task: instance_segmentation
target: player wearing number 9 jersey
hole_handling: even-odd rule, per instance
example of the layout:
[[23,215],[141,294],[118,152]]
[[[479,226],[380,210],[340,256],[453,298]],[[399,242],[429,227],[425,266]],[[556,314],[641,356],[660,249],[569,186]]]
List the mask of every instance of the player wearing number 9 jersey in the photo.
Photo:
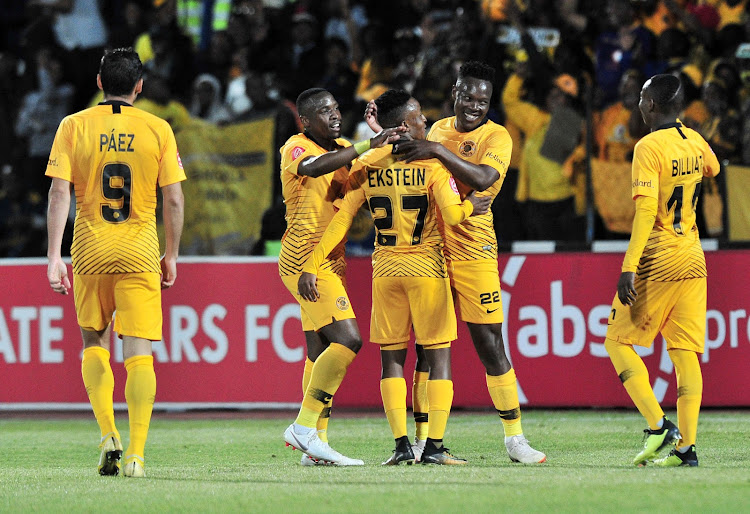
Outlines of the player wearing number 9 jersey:
[[[325,256],[343,238],[360,206],[367,201],[376,226],[376,241],[373,256],[373,288],[370,339],[381,346],[382,375],[381,392],[386,414],[396,442],[396,450],[384,464],[413,463],[414,458],[406,431],[406,386],[403,370],[407,345],[413,327],[417,344],[423,346],[430,366],[427,394],[430,399],[430,427],[423,461],[439,464],[465,464],[466,460],[454,458],[442,444],[453,395],[450,367],[450,342],[456,338],[456,321],[440,233],[438,229],[436,207],[440,208],[444,222],[455,226],[474,212],[483,213],[489,206],[489,200],[478,200],[472,195],[462,203],[454,181],[440,162],[434,159],[417,161],[407,164],[399,160],[390,146],[364,154],[353,166],[347,191],[326,231],[303,269],[298,289],[304,298],[316,300],[315,277]],[[425,120],[418,102],[404,91],[390,90],[377,99],[378,119],[383,127],[406,126],[412,138],[423,139],[425,135]]]
[[[125,393],[130,419],[130,444],[125,454],[125,476],[144,477],[144,450],[156,388],[151,342],[162,338],[161,288],[171,287],[176,277],[176,263],[183,220],[183,197],[180,182],[186,178],[179,157],[173,132],[167,122],[131,106],[143,86],[141,61],[132,49],[117,49],[104,54],[96,81],[104,93],[104,101],[98,105],[66,117],[59,126],[50,155],[46,175],[52,177],[48,211],[48,280],[54,291],[67,295],[70,285],[65,264],[61,260],[61,242],[70,203],[70,187],[75,188],[76,216],[71,250],[75,307],[84,342],[82,376],[102,435],[99,471],[103,476],[119,474],[122,448],[114,420],[112,398],[114,383],[109,361],[110,327],[114,314],[114,329],[122,338],[127,378]],[[157,188],[162,188],[166,251],[160,267],[156,222]]]
[[[695,221],[695,213],[702,177],[718,175],[720,169],[718,160],[708,144],[698,133],[684,126],[677,117],[683,98],[683,92],[679,79],[670,75],[655,75],[643,85],[639,106],[643,117],[652,131],[635,146],[632,171],[632,193],[637,205],[632,233],[611,311],[605,346],[624,386],[649,426],[644,448],[634,459],[634,465],[644,465],[661,451],[675,443],[677,447],[667,456],[654,462],[661,466],[699,465],[695,449],[698,416],[702,394],[702,379],[697,353],[703,353],[706,321],[706,264]],[[666,340],[668,353],[675,366],[678,391],[677,407],[678,427],[666,419],[650,385],[648,373],[641,359],[634,351],[633,345],[649,347],[659,331]]]

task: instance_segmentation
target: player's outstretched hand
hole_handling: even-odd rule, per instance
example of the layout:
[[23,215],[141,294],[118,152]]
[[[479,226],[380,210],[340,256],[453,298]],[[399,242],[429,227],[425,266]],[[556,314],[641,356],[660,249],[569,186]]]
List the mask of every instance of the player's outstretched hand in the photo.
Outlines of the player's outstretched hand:
[[383,130],[381,126],[377,120],[377,107],[373,99],[367,105],[364,115],[364,119],[367,124],[373,132],[378,133]]
[[436,142],[425,140],[418,140],[414,139],[406,142],[399,143],[398,150],[402,158],[406,162],[411,162],[415,160],[429,159],[438,157],[440,149],[442,145]]
[[311,273],[303,272],[302,273],[298,281],[298,294],[307,301],[316,302],[320,296],[316,286],[317,275]]
[[474,209],[471,216],[486,214],[490,208],[492,201],[492,196],[487,196],[477,197],[475,191],[473,191],[465,198],[472,203]]
[[51,258],[48,265],[47,276],[50,287],[56,292],[65,295],[67,295],[71,287],[70,281],[67,272],[67,267],[61,258]]
[[177,274],[176,258],[169,258],[169,260],[166,256],[161,259],[160,263],[162,275],[161,278],[161,288],[166,289],[172,286],[175,282]]
[[379,148],[389,144],[391,144],[400,139],[402,134],[404,134],[408,129],[404,126],[397,127],[382,130],[370,139],[370,148]]
[[635,274],[634,272],[622,272],[617,285],[617,293],[619,299],[623,305],[632,306],[637,296],[637,293],[634,286]]

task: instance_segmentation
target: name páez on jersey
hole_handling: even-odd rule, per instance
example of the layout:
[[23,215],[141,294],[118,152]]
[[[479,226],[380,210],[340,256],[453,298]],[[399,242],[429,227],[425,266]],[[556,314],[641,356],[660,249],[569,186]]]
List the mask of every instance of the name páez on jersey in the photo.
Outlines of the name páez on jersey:
[[110,134],[103,133],[99,135],[100,145],[100,152],[114,150],[112,151],[125,152],[135,152],[132,146],[134,138],[134,134],[128,134],[122,133],[114,134],[114,128]]

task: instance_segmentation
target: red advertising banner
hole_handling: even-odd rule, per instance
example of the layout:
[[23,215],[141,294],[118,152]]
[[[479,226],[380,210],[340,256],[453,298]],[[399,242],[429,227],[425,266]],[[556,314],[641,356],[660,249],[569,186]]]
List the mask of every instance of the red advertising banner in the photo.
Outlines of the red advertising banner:
[[[194,258],[181,261],[176,285],[163,294],[164,340],[153,344],[157,378],[157,408],[239,407],[268,408],[292,407],[299,404],[305,348],[299,317],[299,307],[280,281],[275,261],[261,258]],[[560,253],[555,254],[502,254],[499,259],[505,316],[504,339],[518,378],[522,404],[539,407],[631,406],[602,345],[621,263],[622,254]],[[46,283],[46,261],[23,259],[0,261],[0,282],[4,294],[0,298],[0,410],[89,408],[80,373],[81,340],[71,296],[54,295]],[[745,364],[750,361],[750,330],[746,284],[750,282],[750,250],[706,252],[709,270],[706,350],[701,359],[704,378],[704,406],[750,406],[750,383]],[[351,258],[347,272],[350,295],[365,343],[334,399],[338,407],[380,407],[378,346],[368,342],[372,267],[368,258]],[[454,406],[490,407],[483,370],[464,325],[459,323],[459,339],[453,344]],[[676,404],[675,374],[660,335],[650,350],[642,351],[656,394],[667,406]],[[112,357],[116,383],[115,402],[123,404],[125,377],[119,341],[114,340]],[[413,351],[406,369],[413,364]]]

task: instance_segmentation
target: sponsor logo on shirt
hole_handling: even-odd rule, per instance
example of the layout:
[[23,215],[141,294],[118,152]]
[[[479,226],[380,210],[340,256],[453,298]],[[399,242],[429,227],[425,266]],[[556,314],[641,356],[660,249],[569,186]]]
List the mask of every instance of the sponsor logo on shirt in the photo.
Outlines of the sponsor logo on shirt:
[[179,151],[176,152],[178,167],[179,165],[180,169],[183,169],[183,165],[179,154]]
[[476,142],[471,140],[467,140],[462,142],[459,146],[459,153],[464,157],[470,157],[475,153],[477,146]]
[[48,166],[56,167],[58,166],[56,157],[55,159],[49,158],[48,161]]
[[652,180],[647,181],[643,181],[635,179],[637,180],[633,181],[632,186],[633,188],[640,187],[646,187],[652,189],[653,189]]
[[298,158],[305,152],[304,148],[300,146],[297,146],[292,149],[291,156],[292,154],[292,160],[296,160]]
[[490,151],[488,151],[484,156],[494,160],[499,163],[503,165],[505,165],[505,164],[500,156]]

